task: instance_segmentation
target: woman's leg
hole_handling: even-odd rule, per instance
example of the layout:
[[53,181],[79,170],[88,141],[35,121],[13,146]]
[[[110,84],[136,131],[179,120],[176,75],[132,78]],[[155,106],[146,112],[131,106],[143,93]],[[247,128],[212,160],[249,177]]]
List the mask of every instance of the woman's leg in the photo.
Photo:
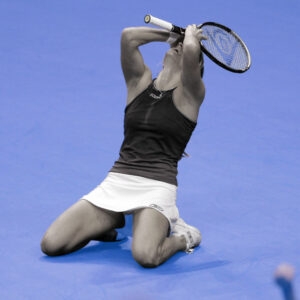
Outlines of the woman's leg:
[[132,253],[135,260],[144,267],[156,267],[164,262],[178,251],[184,251],[186,248],[186,240],[183,235],[179,236],[171,235],[173,236],[168,237],[169,229],[169,223],[167,219],[164,215],[152,208],[144,208],[133,213],[133,230]]
[[68,209],[61,215],[57,218],[47,231],[44,236],[41,242],[41,248],[44,253],[50,256],[61,255],[75,251],[83,247],[91,240],[98,239],[103,235],[114,229],[123,227],[125,222],[124,216],[122,213],[118,213],[105,210],[95,206],[85,200],[80,200]]

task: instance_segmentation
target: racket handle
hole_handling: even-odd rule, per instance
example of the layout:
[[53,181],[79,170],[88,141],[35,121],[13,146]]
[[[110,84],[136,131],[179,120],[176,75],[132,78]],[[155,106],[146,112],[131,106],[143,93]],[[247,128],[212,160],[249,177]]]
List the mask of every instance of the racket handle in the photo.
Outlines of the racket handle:
[[149,14],[147,14],[144,18],[144,22],[147,23],[149,23],[167,30],[178,34],[184,34],[185,30],[186,29],[177,26],[167,21],[160,19]]

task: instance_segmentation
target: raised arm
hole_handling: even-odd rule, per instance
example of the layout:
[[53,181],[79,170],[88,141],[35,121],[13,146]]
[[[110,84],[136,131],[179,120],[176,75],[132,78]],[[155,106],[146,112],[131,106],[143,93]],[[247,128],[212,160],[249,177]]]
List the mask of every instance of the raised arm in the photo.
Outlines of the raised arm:
[[205,88],[202,80],[200,75],[201,73],[201,69],[203,66],[203,60],[199,62],[201,51],[201,47],[199,41],[206,38],[202,35],[202,31],[195,26],[197,25],[189,25],[186,29],[185,36],[183,44],[183,62],[181,80],[184,88],[183,90],[185,94],[185,99],[196,102],[196,105],[201,104],[204,98],[205,92]]
[[145,64],[144,60],[140,51],[139,46],[152,42],[156,41],[165,42],[169,37],[169,32],[153,28],[143,27],[131,27],[123,30],[121,40],[121,63],[123,72],[127,87],[128,94],[127,97],[127,104],[131,101],[149,85],[152,79],[152,75],[151,71]]

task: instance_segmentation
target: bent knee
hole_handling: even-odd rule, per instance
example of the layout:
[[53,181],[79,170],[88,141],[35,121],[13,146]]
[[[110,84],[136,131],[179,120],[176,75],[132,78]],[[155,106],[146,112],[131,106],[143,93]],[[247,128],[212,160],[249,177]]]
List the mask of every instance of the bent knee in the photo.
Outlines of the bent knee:
[[157,249],[148,248],[140,246],[140,247],[135,246],[135,247],[132,248],[132,254],[135,261],[143,267],[148,268],[154,268],[160,265],[160,260],[159,253],[157,250]]
[[63,253],[63,247],[59,246],[57,242],[46,233],[44,237],[42,238],[40,246],[41,246],[41,251],[45,254],[49,256],[55,256],[62,255]]

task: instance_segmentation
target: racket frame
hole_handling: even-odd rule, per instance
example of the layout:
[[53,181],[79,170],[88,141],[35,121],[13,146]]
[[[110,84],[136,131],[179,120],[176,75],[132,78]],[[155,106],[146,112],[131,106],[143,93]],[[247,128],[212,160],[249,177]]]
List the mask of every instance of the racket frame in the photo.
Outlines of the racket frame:
[[221,62],[212,55],[206,48],[202,41],[200,43],[202,51],[214,62],[225,69],[232,72],[237,73],[243,73],[247,71],[250,68],[251,64],[251,56],[249,51],[246,45],[243,40],[242,40],[238,34],[228,27],[224,25],[214,22],[208,21],[210,22],[204,22],[196,27],[201,28],[206,25],[218,27],[224,30],[233,36],[234,36],[244,50],[248,59],[248,61],[246,67],[242,69],[231,68],[230,66]]

